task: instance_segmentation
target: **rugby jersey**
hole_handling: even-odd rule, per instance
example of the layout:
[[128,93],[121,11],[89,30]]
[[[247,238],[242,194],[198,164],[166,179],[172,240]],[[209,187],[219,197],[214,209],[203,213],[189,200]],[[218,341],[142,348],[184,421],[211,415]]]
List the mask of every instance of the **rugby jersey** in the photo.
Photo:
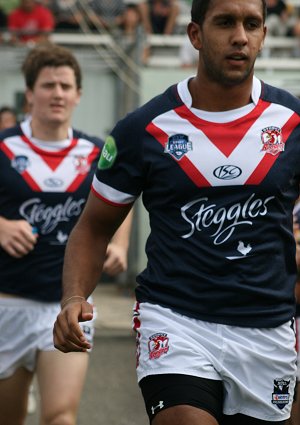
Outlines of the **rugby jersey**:
[[73,129],[69,129],[69,137],[66,141],[58,142],[34,142],[31,136],[30,122],[26,121],[11,129],[5,130],[0,133],[0,215],[11,220],[25,219],[37,230],[38,236],[37,243],[33,251],[19,259],[12,258],[0,247],[0,292],[12,294],[23,297],[48,302],[61,300],[61,281],[64,252],[68,237],[72,229],[83,209],[88,195],[99,154],[103,144],[101,139],[95,138]]
[[112,167],[98,167],[92,187],[95,194],[110,203],[122,206],[133,202],[142,194],[143,203],[149,214],[151,231],[146,245],[147,267],[137,278],[136,296],[138,301],[158,304],[190,317],[217,323],[250,327],[275,327],[291,319],[295,309],[294,288],[296,277],[295,248],[292,225],[293,207],[299,193],[300,155],[300,101],[290,94],[253,78],[252,103],[244,107],[231,111],[211,113],[194,109],[188,87],[188,79],[170,87],[164,92],[121,120],[111,132],[118,153]]

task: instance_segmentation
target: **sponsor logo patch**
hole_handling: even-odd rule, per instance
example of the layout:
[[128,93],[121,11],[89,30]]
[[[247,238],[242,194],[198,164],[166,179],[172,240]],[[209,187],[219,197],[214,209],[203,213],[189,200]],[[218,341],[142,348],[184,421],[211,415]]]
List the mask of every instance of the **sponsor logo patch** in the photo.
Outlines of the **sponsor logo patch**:
[[284,149],[285,145],[284,145],[282,136],[282,132],[281,128],[273,126],[271,126],[263,129],[262,128],[261,135],[261,140],[263,145],[262,147],[262,151],[264,151],[273,155],[277,155],[280,152],[284,151]]
[[289,404],[290,399],[289,388],[290,381],[289,381],[282,379],[274,379],[274,391],[272,394],[272,403],[277,405],[277,407],[281,410],[288,404]]
[[213,173],[215,177],[221,180],[232,180],[237,178],[242,174],[242,170],[238,167],[233,165],[223,165],[225,166],[221,166],[216,169],[215,169]]
[[111,168],[115,161],[117,154],[117,149],[115,141],[113,137],[109,135],[106,139],[105,145],[103,147],[98,164],[98,169],[103,170]]
[[156,333],[149,338],[148,346],[149,354],[149,359],[151,360],[160,358],[162,355],[167,354],[167,353],[169,349],[169,339],[166,333]]
[[171,155],[178,161],[184,156],[187,152],[192,151],[192,142],[190,142],[187,135],[181,134],[177,134],[170,137],[169,138],[164,151],[165,153],[169,153]]

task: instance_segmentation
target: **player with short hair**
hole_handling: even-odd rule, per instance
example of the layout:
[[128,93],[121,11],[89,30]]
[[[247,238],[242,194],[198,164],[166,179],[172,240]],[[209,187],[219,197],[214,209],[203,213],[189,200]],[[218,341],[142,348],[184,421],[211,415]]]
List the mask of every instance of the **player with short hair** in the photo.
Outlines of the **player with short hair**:
[[[85,204],[94,172],[103,144],[100,138],[90,136],[71,127],[72,112],[80,100],[82,85],[82,74],[77,60],[70,50],[47,43],[29,51],[22,66],[26,84],[26,96],[30,109],[30,117],[17,126],[0,132],[0,380],[0,424],[24,425],[27,411],[28,392],[33,376],[36,371],[41,398],[41,421],[43,425],[54,424],[75,425],[77,411],[88,364],[88,353],[72,353],[68,357],[53,348],[53,324],[60,309],[61,289],[61,277],[64,253],[69,234],[81,213]],[[111,237],[105,257],[105,267],[108,274],[114,275],[126,269],[130,224],[130,216],[115,235]],[[92,346],[93,334],[93,320],[81,324],[84,334]]]
[[[266,5],[264,0],[193,0],[191,18],[187,30],[191,43],[199,53],[197,74],[174,85],[117,123],[103,152],[110,151],[109,161],[102,155],[93,182],[92,191],[84,211],[68,242],[64,270],[63,297],[78,296],[87,297],[93,289],[101,268],[93,254],[95,246],[104,250],[106,241],[140,195],[149,214],[151,230],[146,246],[148,261],[146,269],[138,276],[136,292],[137,301],[133,321],[137,336],[137,373],[150,421],[153,425],[283,425],[290,414],[295,386],[296,362],[294,322],[296,269],[293,230],[293,206],[299,194],[300,166],[300,101],[283,89],[272,87],[254,76],[255,61],[263,46],[267,29],[265,25]],[[88,302],[65,304],[55,323],[55,344],[62,352],[87,350],[89,346],[77,324],[78,320],[92,318],[92,312]],[[84,251],[90,260],[74,264],[72,257],[81,258]]]

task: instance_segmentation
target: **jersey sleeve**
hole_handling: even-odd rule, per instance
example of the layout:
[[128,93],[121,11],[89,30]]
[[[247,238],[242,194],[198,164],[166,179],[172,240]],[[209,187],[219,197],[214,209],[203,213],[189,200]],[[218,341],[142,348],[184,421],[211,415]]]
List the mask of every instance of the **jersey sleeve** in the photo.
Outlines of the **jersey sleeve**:
[[102,151],[92,185],[92,190],[96,196],[113,205],[120,206],[131,204],[138,198],[142,190],[145,173],[143,155],[143,139],[142,130],[134,122],[134,114],[120,121],[113,130],[111,134],[107,139]]

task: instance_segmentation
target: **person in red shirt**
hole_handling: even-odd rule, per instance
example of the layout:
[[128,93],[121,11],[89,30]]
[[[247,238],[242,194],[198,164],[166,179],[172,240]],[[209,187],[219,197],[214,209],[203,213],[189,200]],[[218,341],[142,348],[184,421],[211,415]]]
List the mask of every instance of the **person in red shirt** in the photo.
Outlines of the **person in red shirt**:
[[39,4],[34,0],[20,0],[19,6],[10,13],[8,17],[8,28],[11,34],[11,39],[13,43],[21,42],[21,43],[45,41],[53,30],[54,26],[54,17],[49,9]]

